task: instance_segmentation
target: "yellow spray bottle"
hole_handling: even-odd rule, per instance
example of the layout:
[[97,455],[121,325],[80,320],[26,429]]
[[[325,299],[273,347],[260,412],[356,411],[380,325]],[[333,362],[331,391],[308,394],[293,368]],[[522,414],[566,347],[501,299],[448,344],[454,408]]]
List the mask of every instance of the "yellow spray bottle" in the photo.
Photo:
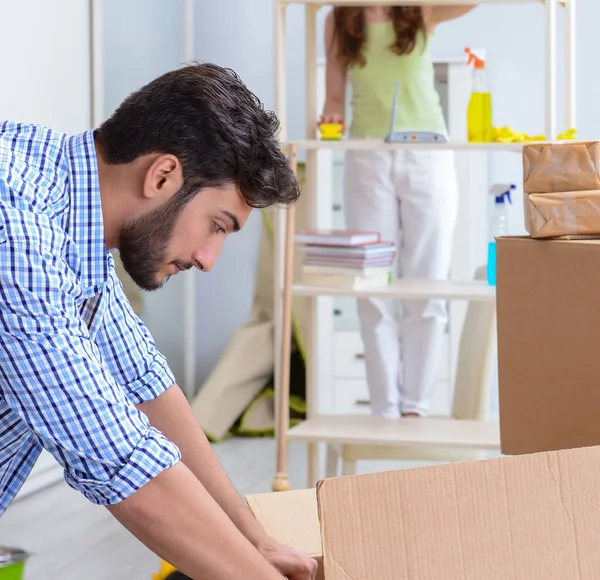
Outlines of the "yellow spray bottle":
[[492,107],[491,96],[487,79],[485,67],[485,59],[481,53],[466,48],[465,52],[469,55],[468,64],[473,64],[472,89],[471,95],[468,106],[467,117],[468,140],[471,142],[490,142],[492,139]]

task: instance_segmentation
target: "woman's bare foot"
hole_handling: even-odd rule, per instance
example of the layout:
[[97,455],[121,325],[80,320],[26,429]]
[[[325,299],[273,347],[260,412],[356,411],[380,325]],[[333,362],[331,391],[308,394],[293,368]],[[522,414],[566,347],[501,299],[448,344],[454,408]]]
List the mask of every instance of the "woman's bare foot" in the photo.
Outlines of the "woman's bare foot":
[[416,413],[403,413],[402,416],[404,418],[420,418],[420,415]]

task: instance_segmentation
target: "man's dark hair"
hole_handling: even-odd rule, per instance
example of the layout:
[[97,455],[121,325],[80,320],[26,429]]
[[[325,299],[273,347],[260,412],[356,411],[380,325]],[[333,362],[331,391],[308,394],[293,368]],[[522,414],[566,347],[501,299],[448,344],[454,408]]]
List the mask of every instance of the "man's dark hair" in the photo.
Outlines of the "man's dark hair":
[[259,99],[248,89],[234,71],[209,63],[194,63],[162,75],[126,98],[109,119],[104,122],[95,132],[105,162],[111,164],[129,163],[142,155],[152,153],[167,153],[176,156],[182,165],[184,185],[177,201],[180,206],[188,202],[200,189],[234,184],[239,187],[249,206],[259,208],[296,203],[299,196],[299,187],[286,157],[280,149],[279,136],[279,121],[273,112],[265,110]]

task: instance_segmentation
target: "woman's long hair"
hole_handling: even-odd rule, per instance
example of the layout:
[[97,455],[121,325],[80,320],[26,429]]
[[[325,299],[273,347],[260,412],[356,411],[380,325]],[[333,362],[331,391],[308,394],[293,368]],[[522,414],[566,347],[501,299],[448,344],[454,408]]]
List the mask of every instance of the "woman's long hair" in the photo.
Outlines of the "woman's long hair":
[[[335,7],[333,11],[334,27],[333,44],[338,54],[348,65],[355,64],[362,66],[366,63],[362,50],[366,37],[366,29],[364,11],[363,7]],[[398,55],[410,54],[414,50],[419,32],[426,33],[426,26],[424,21],[422,9],[418,7],[391,7],[391,17],[396,33],[396,40],[389,48]]]

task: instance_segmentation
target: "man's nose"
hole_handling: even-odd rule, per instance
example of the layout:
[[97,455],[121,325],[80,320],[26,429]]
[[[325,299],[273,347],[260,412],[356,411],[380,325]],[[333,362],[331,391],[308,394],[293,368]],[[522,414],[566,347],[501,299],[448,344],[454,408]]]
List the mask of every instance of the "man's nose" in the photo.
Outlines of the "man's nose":
[[218,243],[214,243],[201,247],[194,253],[192,257],[197,268],[204,272],[207,272],[211,270],[222,248],[222,242]]

